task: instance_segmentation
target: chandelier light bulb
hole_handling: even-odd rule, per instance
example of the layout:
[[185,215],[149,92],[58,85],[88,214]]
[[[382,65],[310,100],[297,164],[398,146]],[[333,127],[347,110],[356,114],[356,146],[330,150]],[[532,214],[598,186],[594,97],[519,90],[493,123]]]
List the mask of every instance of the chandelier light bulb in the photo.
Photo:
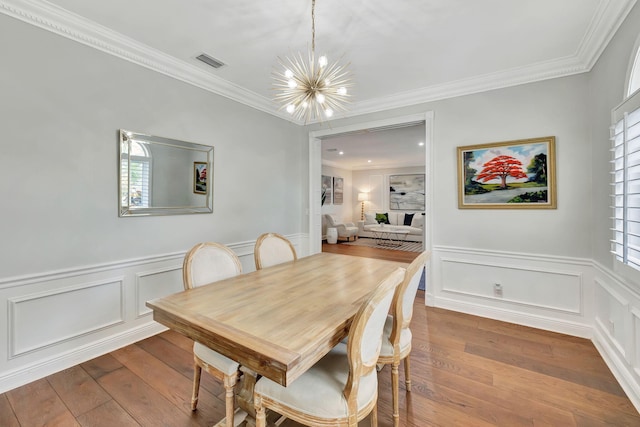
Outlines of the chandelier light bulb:
[[274,87],[277,92],[274,98],[280,105],[280,109],[290,114],[293,119],[306,123],[317,120],[321,122],[333,116],[339,111],[347,111],[345,106],[350,100],[346,89],[351,86],[350,74],[346,65],[335,62],[330,63],[325,55],[317,57],[315,53],[315,0],[311,0],[312,5],[311,24],[311,48],[305,53],[299,52],[288,58],[278,58],[281,68],[273,73],[274,81]]

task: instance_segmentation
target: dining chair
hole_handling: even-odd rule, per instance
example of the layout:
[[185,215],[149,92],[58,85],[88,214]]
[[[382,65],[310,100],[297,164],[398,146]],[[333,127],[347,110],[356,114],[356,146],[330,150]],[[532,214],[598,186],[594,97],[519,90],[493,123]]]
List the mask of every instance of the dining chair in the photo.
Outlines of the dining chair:
[[258,237],[254,249],[254,256],[256,269],[259,270],[263,268],[297,259],[297,256],[295,248],[287,238],[277,233],[265,233]]
[[254,391],[254,404],[256,412],[256,427],[264,427],[266,422],[266,408],[306,426],[343,426],[356,427],[358,422],[371,413],[371,427],[377,427],[377,403],[378,387],[376,366],[381,346],[383,326],[392,301],[395,289],[404,277],[403,268],[399,268],[382,280],[377,288],[361,306],[351,324],[347,343],[341,342],[319,361],[286,387],[264,377],[257,381]]
[[391,364],[392,400],[394,427],[399,427],[399,367],[400,361],[404,360],[406,390],[411,392],[410,368],[409,355],[412,348],[412,334],[409,326],[412,318],[414,302],[424,267],[430,256],[430,251],[424,251],[410,263],[405,272],[403,281],[396,289],[391,307],[391,314],[387,316],[383,331],[382,345],[378,361],[379,365]]
[[[206,242],[195,245],[185,256],[183,266],[183,282],[185,290],[214,282],[238,275],[242,273],[242,267],[239,259],[231,249],[219,243]],[[225,389],[225,409],[227,425],[234,426],[234,389],[239,377],[239,364],[233,360],[195,341],[193,351],[194,355],[194,379],[191,409],[196,411],[202,369],[221,381]]]

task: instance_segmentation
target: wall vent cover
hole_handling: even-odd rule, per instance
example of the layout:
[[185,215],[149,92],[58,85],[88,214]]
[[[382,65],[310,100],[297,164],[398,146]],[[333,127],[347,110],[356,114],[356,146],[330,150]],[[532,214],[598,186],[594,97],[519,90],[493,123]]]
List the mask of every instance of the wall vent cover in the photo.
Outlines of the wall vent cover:
[[195,58],[197,59],[216,69],[221,67],[225,65],[224,63],[204,53],[200,55]]

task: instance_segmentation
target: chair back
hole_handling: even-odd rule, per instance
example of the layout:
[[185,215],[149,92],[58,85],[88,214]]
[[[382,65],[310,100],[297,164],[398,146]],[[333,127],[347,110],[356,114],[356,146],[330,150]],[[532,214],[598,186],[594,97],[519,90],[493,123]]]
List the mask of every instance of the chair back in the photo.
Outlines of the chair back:
[[222,244],[210,242],[196,244],[185,256],[183,264],[183,282],[185,289],[189,289],[221,280],[238,275],[242,273],[242,267],[239,259],[235,253],[230,249]]
[[360,378],[373,372],[374,377],[376,375],[375,368],[381,349],[383,329],[397,286],[402,282],[404,275],[404,269],[398,268],[381,282],[375,291],[362,306],[354,318],[350,327],[347,348],[350,368],[349,377],[344,390],[344,395],[347,399],[351,414],[355,414],[357,406],[357,391],[359,386]]
[[255,245],[254,252],[255,265],[257,270],[285,262],[297,260],[297,256],[295,248],[288,239],[281,235],[276,233],[265,233],[258,237]]
[[414,303],[423,269],[430,256],[430,251],[425,251],[416,257],[406,269],[403,281],[396,290],[392,304],[393,322],[392,332],[390,336],[391,344],[395,347],[399,343],[401,331],[409,327],[412,317]]

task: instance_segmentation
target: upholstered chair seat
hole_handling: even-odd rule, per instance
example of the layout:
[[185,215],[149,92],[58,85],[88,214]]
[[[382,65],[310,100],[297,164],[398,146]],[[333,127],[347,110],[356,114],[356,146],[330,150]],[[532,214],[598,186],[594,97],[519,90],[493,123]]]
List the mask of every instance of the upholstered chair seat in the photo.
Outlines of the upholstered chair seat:
[[378,385],[376,365],[381,347],[383,326],[397,287],[404,277],[404,270],[399,268],[394,273],[383,279],[377,288],[363,304],[354,318],[350,327],[348,341],[340,343],[314,365],[286,387],[263,377],[256,384],[254,391],[254,401],[256,412],[256,427],[264,427],[266,422],[266,408],[270,409],[299,423],[309,426],[339,426],[356,427],[358,422],[371,413],[371,425],[377,427],[377,407]]

